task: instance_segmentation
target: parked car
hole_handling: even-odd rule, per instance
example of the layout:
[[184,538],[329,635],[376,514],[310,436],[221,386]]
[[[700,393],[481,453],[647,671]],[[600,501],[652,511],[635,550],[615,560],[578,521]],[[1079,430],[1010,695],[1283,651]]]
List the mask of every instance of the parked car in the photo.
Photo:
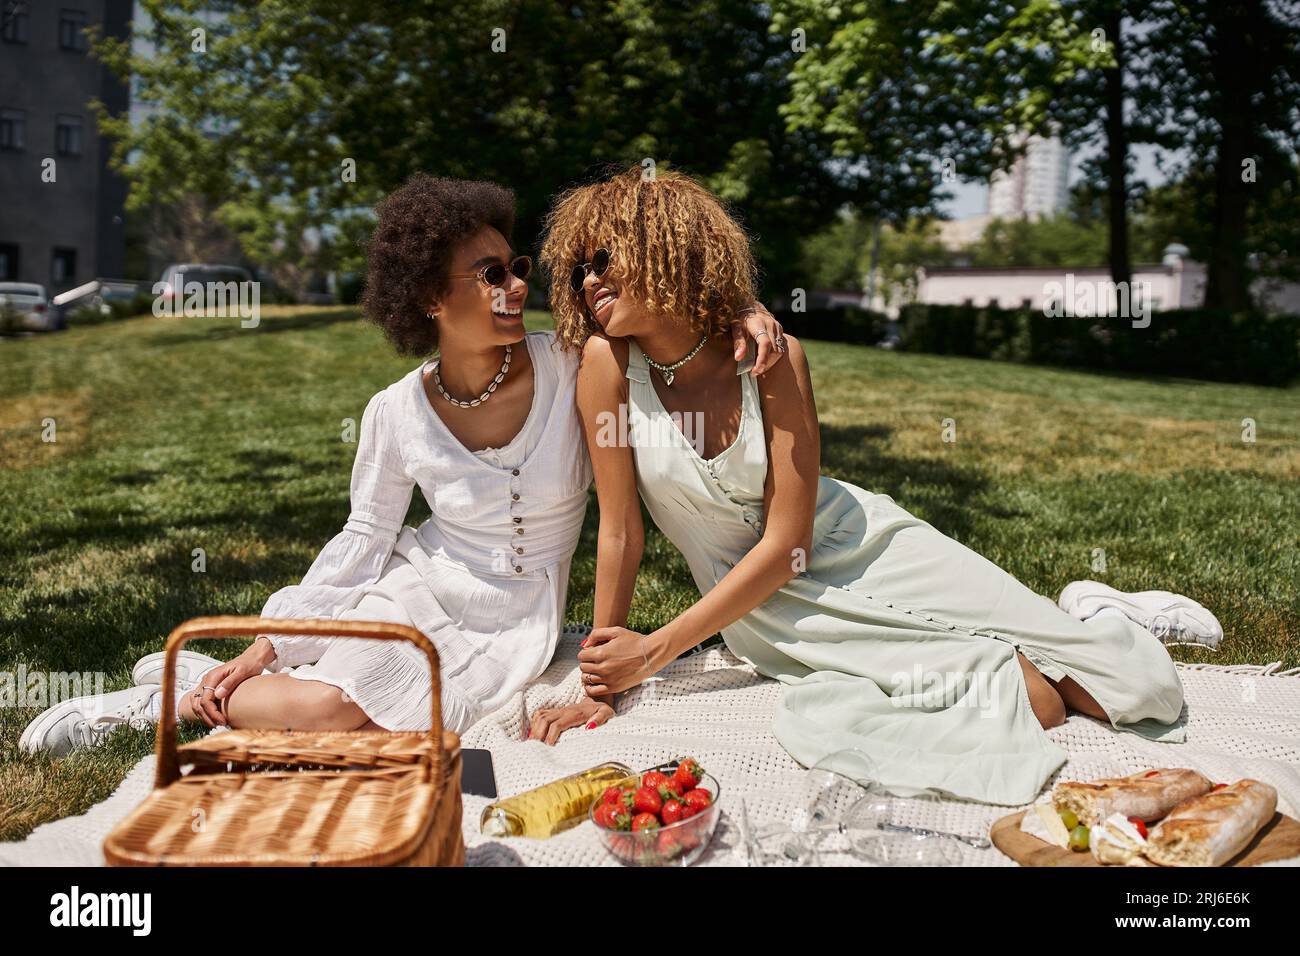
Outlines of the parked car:
[[168,264],[162,275],[160,282],[163,286],[159,294],[164,302],[169,303],[180,293],[182,304],[184,300],[184,290],[176,288],[178,284],[199,283],[205,285],[210,282],[224,283],[252,281],[252,276],[247,269],[232,265],[192,263]]
[[50,308],[49,299],[45,288],[39,284],[12,282],[0,282],[0,332],[31,331],[54,331],[57,327],[57,320]]

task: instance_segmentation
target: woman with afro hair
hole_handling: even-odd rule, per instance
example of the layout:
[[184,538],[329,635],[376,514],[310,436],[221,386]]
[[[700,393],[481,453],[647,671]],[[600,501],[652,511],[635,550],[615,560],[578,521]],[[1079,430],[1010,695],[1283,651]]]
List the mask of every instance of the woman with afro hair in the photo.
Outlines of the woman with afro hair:
[[[582,527],[592,475],[574,401],[578,355],[560,348],[553,332],[525,332],[523,313],[532,261],[510,247],[515,197],[500,185],[417,174],[379,205],[362,308],[403,354],[418,356],[421,364],[371,398],[362,418],[351,482],[351,513],[341,532],[326,544],[300,583],[274,592],[262,610],[263,617],[392,621],[413,626],[434,642],[440,657],[443,724],[458,733],[501,704],[549,665],[562,629],[570,564]],[[184,650],[176,716],[215,726],[303,730],[427,730],[431,710],[428,662],[412,644],[263,634],[240,656],[226,663]],[[60,752],[97,743],[115,728],[158,719],[160,654],[137,664],[135,688],[111,702],[95,697],[60,705],[40,716],[22,737],[24,749]],[[758,338],[762,354],[779,361],[769,343],[780,338],[781,327],[757,305],[735,332],[738,350],[747,333]],[[413,490],[418,485],[432,513],[417,529],[403,525]],[[575,709],[566,723],[549,725],[551,740],[586,716]]]

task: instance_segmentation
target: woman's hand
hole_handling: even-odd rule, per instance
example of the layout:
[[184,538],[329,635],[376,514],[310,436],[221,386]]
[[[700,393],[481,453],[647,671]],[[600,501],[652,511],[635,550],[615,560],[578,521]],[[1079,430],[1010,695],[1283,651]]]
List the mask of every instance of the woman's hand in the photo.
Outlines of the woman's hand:
[[564,731],[581,725],[591,729],[604,723],[614,715],[614,709],[609,703],[589,699],[566,707],[540,709],[531,716],[529,726],[528,739],[539,739],[548,745],[555,745],[559,737]]
[[228,725],[228,720],[224,712],[224,706],[231,693],[246,679],[260,675],[268,664],[275,659],[274,647],[264,638],[259,638],[255,643],[236,658],[212,669],[203,675],[198,685],[188,694],[190,707],[195,718],[201,721],[209,728]]
[[589,697],[598,697],[623,691],[637,685],[660,670],[667,661],[662,659],[663,649],[653,635],[647,636],[623,627],[604,627],[594,629],[583,644],[583,648],[578,654],[583,688]]
[[756,301],[741,313],[740,319],[732,323],[731,328],[737,363],[743,359],[747,350],[747,338],[757,342],[757,354],[753,374],[758,375],[768,370],[785,356],[786,346],[781,325],[762,304]]

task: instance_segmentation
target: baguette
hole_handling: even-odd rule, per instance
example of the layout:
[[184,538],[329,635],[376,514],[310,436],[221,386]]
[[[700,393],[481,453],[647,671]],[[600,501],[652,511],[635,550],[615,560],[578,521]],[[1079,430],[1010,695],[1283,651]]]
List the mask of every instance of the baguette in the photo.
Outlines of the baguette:
[[1269,784],[1250,779],[1243,780],[1194,798],[1175,808],[1151,833],[1144,852],[1148,859],[1162,866],[1220,866],[1236,856],[1275,815],[1278,791]]
[[1208,792],[1212,785],[1206,777],[1194,769],[1175,768],[1146,771],[1119,778],[1105,778],[1091,782],[1066,781],[1058,784],[1053,791],[1053,801],[1058,811],[1071,810],[1086,826],[1093,827],[1114,813],[1127,817],[1135,817],[1147,823],[1160,819],[1180,803]]

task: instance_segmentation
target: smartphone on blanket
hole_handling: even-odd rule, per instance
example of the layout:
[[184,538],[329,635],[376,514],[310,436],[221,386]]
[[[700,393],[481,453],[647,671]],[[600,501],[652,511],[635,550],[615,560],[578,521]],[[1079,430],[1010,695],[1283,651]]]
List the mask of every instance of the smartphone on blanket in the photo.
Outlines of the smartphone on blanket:
[[461,787],[464,794],[486,797],[492,799],[497,798],[497,793],[491,753],[485,749],[468,749],[461,749],[462,766],[461,771]]

